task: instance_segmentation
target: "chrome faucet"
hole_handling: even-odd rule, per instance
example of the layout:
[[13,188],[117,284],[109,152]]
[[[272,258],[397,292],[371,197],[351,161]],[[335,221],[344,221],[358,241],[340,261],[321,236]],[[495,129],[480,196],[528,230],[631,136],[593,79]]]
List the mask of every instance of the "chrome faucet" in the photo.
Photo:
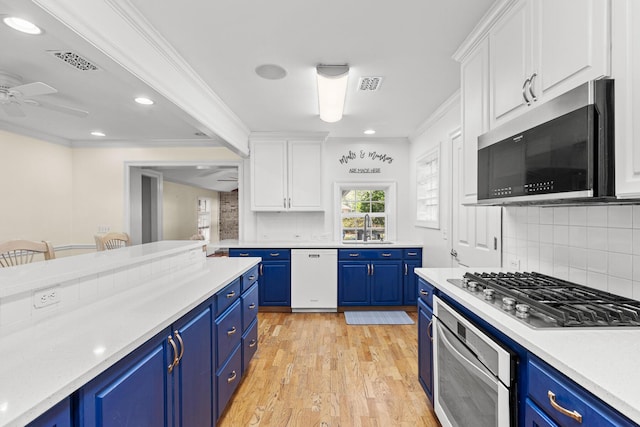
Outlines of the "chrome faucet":
[[372,226],[371,219],[369,214],[365,214],[364,220],[363,233],[363,241],[365,242],[369,240],[369,235],[371,231],[370,230]]

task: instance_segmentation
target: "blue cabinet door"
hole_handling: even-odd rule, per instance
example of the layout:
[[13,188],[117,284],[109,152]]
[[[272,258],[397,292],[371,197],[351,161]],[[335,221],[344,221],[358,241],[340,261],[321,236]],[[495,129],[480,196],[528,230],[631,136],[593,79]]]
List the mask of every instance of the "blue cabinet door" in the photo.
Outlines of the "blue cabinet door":
[[366,261],[339,261],[338,277],[339,289],[338,301],[340,306],[364,306],[370,304],[370,287],[369,283],[370,271],[370,263]]
[[214,419],[214,389],[215,383],[212,348],[213,342],[213,319],[211,306],[207,306],[175,324],[174,338],[177,332],[183,344],[179,349],[180,361],[173,371],[174,393],[174,412],[177,418],[175,426],[186,427],[211,426]]
[[168,328],[165,333],[153,339],[90,382],[80,390],[80,399],[83,427],[134,426],[170,426],[173,418],[170,390],[170,375],[167,368],[173,359],[173,353],[170,357],[167,348],[167,337],[172,331]]
[[291,306],[291,267],[289,259],[282,261],[263,261],[260,267],[260,280],[259,293],[260,297],[259,301],[259,305],[264,306]]
[[57,404],[35,420],[27,425],[27,427],[71,427],[72,423],[72,411],[69,397],[68,397]]
[[382,261],[380,262],[371,262],[370,285],[371,305],[401,305],[403,300],[402,261]]
[[433,405],[433,361],[432,322],[433,312],[421,299],[418,303],[418,310],[419,314],[418,323],[418,366],[419,380],[428,397]]
[[418,295],[418,278],[414,272],[414,268],[420,268],[422,263],[419,261],[413,260],[408,261],[404,261],[403,282],[403,292],[404,290],[403,303],[405,305],[414,305],[417,303]]

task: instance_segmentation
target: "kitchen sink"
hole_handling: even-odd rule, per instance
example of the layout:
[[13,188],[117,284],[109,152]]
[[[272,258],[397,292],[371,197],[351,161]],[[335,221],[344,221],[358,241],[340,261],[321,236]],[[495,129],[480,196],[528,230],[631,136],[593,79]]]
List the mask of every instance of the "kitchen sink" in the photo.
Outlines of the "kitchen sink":
[[393,242],[391,241],[371,240],[366,241],[358,240],[348,240],[350,241],[345,241],[341,242],[344,244],[363,245],[376,245],[393,244]]

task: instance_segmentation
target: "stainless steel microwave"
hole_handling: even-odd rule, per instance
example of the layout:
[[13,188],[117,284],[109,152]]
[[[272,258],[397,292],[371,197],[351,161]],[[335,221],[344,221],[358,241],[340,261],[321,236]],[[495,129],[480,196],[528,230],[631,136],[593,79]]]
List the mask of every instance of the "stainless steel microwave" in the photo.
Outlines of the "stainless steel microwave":
[[478,138],[478,204],[549,204],[615,200],[614,173],[614,79],[602,79],[588,82],[533,109]]

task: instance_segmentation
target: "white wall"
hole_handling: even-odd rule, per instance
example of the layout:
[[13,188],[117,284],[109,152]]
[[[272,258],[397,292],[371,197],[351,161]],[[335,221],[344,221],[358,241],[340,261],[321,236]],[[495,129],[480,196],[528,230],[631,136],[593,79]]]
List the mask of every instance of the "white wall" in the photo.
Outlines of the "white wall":
[[219,199],[219,193],[215,191],[207,190],[196,187],[190,186],[164,181],[163,186],[163,240],[185,240],[197,233],[197,220],[198,216],[197,207],[198,198],[209,198],[212,200],[211,207],[211,242],[218,241]]
[[[423,243],[423,267],[449,267],[453,264],[449,254],[451,249],[451,178],[451,136],[461,128],[461,109],[459,92],[457,92],[438,109],[425,123],[422,127],[423,131],[411,138],[411,160],[408,165],[409,173],[411,178],[407,209],[410,214],[408,220],[411,227],[412,236]],[[416,169],[416,159],[440,145],[440,229],[435,229],[416,226],[416,187],[415,183]]]
[[623,296],[640,299],[640,205],[611,206],[537,207],[512,207],[504,208],[503,225],[504,236],[503,245],[505,268],[516,271],[518,264],[521,271],[537,271]]
[[[334,225],[337,215],[337,209],[334,202],[334,182],[355,182],[397,183],[397,240],[414,240],[408,225],[409,217],[405,206],[410,196],[408,171],[406,166],[409,161],[409,142],[403,138],[390,139],[380,138],[344,139],[330,138],[324,143],[323,156],[323,196],[325,212],[250,212],[250,192],[248,188],[244,195],[244,204],[245,208],[244,239],[262,241],[331,240],[338,238],[334,231]],[[245,182],[250,182],[250,162],[245,160]],[[363,169],[379,169],[379,173],[354,173]],[[355,159],[344,160],[342,156],[348,156],[350,152],[355,153]],[[378,154],[376,158],[369,153]]]

